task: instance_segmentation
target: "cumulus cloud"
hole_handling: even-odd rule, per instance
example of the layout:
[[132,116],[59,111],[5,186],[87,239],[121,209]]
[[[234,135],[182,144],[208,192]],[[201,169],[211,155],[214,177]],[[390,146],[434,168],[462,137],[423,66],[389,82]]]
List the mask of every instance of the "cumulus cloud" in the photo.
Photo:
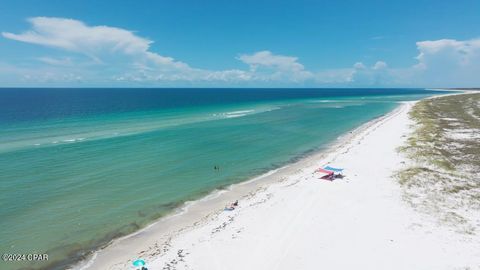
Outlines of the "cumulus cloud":
[[122,54],[128,56],[135,57],[137,61],[151,62],[156,65],[172,69],[189,69],[188,65],[181,62],[177,61],[170,57],[166,57],[150,51],[150,46],[153,42],[145,38],[140,37],[136,35],[131,31],[119,28],[106,26],[89,26],[82,22],[77,20],[63,18],[41,17],[28,18],[28,22],[32,25],[32,29],[20,34],[16,34],[7,32],[2,32],[3,37],[14,40],[29,43],[60,49],[71,52],[83,54],[100,63],[102,62],[102,57],[108,57],[108,54]]
[[439,39],[441,40],[429,41],[425,41],[417,42],[416,44],[421,54],[416,59],[423,60],[427,54],[428,55],[436,54],[442,52],[448,52],[454,54],[463,63],[468,63],[468,61],[471,56],[478,55],[478,50],[480,47],[480,39],[475,39],[463,41],[459,41],[452,39]]
[[381,61],[377,61],[372,68],[374,70],[382,70],[387,68],[387,64],[385,62]]
[[61,18],[37,17],[28,19],[32,26],[31,30],[18,34],[3,32],[2,35],[7,38],[24,42],[60,48],[66,50],[84,53],[88,53],[103,49],[120,50],[126,53],[135,53],[148,51],[151,41],[137,36],[130,31],[118,28],[105,26],[95,26],[91,27],[86,25],[82,22],[77,20]]
[[47,66],[41,69],[34,69],[25,67],[21,67],[3,62],[0,62],[0,81],[3,86],[18,86],[20,82],[22,85],[35,86],[39,86],[39,84],[57,84],[55,83],[66,84],[74,83],[76,84],[84,82],[84,78],[78,72],[62,69],[58,69],[54,66]]
[[256,70],[259,66],[268,67],[284,71],[298,72],[304,70],[304,66],[298,62],[298,58],[289,56],[277,55],[272,54],[270,51],[260,51],[253,54],[248,55],[248,54],[239,55],[238,59],[250,66],[252,70]]
[[[238,82],[256,80],[260,81],[281,80],[302,80],[308,73],[295,57],[275,55],[267,51],[241,55],[238,59],[250,66],[250,70],[222,70],[216,71],[194,68],[185,63],[151,51],[150,47],[153,41],[139,36],[131,31],[120,28],[107,26],[90,26],[81,21],[63,18],[41,17],[27,19],[31,25],[31,29],[19,34],[7,32],[2,32],[2,36],[9,39],[58,49],[71,53],[76,53],[86,56],[97,64],[103,65],[99,76],[105,77],[109,74],[113,81],[132,81],[136,82],[153,81],[184,81],[188,82],[205,81]],[[49,65],[64,66],[72,64],[71,58],[56,58],[43,56],[36,59]],[[269,68],[268,72],[262,68]]]
[[373,66],[369,67],[362,63],[358,62],[353,65],[353,69],[350,82],[356,85],[361,86],[386,86],[390,85],[392,81],[392,77],[391,72],[388,67],[384,61],[377,61]]
[[416,70],[415,78],[418,83],[425,84],[429,84],[433,86],[478,86],[480,83],[479,73],[480,74],[480,39],[474,39],[461,41],[452,39],[444,39],[429,41],[422,41],[416,43],[419,53],[416,58],[418,62],[414,67]]
[[467,40],[443,39],[436,40],[420,41],[416,43],[418,52],[416,57],[417,63],[411,66],[400,68],[395,68],[389,67],[384,61],[377,61],[373,66],[369,67],[359,62],[354,64],[352,73],[351,84],[362,86],[374,86],[372,85],[387,86],[436,87],[474,87],[480,85],[480,50],[480,38]]
[[416,42],[418,53],[415,64],[409,67],[397,68],[388,66],[386,62],[382,61],[367,65],[361,62],[342,68],[318,70],[309,70],[294,56],[282,55],[266,50],[238,55],[236,59],[247,65],[242,69],[220,70],[210,70],[192,67],[186,63],[151,50],[152,40],[142,37],[132,31],[116,27],[106,26],[91,26],[81,21],[66,18],[36,17],[28,19],[32,29],[19,33],[1,32],[2,36],[8,39],[57,49],[64,56],[39,56],[33,60],[44,66],[32,68],[32,63],[22,65],[3,64],[1,80],[13,81],[11,74],[25,80],[42,82],[58,80],[63,82],[76,81],[88,81],[94,83],[127,82],[160,84],[164,82],[186,82],[192,85],[204,83],[232,85],[236,84],[259,85],[263,83],[270,86],[274,83],[294,85],[329,86],[429,86],[443,87],[448,86],[474,86],[480,84],[480,39],[463,40],[445,39]]
[[366,69],[366,66],[361,62],[357,62],[353,65],[354,69],[358,69],[358,70],[362,69]]
[[261,51],[251,54],[243,54],[237,57],[237,59],[250,66],[250,71],[254,78],[262,80],[277,80],[300,81],[304,81],[313,77],[313,74],[309,71],[305,70],[305,67],[299,62],[297,57],[287,56],[274,54],[269,51]]
[[353,82],[353,75],[355,72],[353,68],[342,68],[338,69],[331,69],[318,71],[313,73],[313,83],[317,84],[329,86],[337,86],[339,85],[344,86]]
[[[299,61],[298,57],[275,54],[267,50],[238,55],[237,59],[249,66],[247,70],[222,70],[216,71],[194,68],[185,63],[176,60],[171,57],[164,56],[150,50],[151,40],[138,36],[134,32],[116,27],[104,26],[90,26],[81,21],[63,18],[36,17],[27,19],[32,26],[30,30],[17,34],[6,32],[1,33],[5,38],[54,48],[73,53],[81,54],[93,59],[95,63],[104,65],[99,76],[111,78],[115,81],[151,82],[172,81],[178,81],[193,82],[198,81],[234,83],[239,82],[265,82],[302,83],[306,82],[338,84],[352,82],[361,77],[359,70],[365,68],[364,74],[370,74],[374,70],[380,70],[386,68],[386,64],[380,61],[372,68],[367,68],[361,63],[357,63],[354,68],[327,70],[313,72],[306,69]],[[52,66],[74,66],[70,58],[41,57],[37,60]],[[74,70],[78,73],[82,71]]]

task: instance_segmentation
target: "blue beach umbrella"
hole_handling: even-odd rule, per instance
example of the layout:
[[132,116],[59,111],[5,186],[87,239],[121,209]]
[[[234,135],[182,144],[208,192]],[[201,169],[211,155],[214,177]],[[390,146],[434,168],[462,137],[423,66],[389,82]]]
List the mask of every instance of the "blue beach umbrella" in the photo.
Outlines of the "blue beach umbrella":
[[332,171],[339,173],[340,173],[345,169],[340,168],[336,168],[328,166],[324,167],[324,169]]
[[135,260],[133,263],[133,266],[138,267],[143,266],[145,265],[145,261],[140,259],[138,259],[139,260]]

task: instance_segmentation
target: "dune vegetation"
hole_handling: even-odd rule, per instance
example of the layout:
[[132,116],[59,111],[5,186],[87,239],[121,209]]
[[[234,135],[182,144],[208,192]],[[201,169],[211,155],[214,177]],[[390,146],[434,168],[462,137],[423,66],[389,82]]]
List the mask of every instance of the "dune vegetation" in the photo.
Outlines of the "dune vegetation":
[[480,93],[469,93],[471,94],[452,95],[423,100],[417,103],[410,112],[410,117],[413,121],[414,131],[409,135],[406,145],[398,149],[408,157],[407,167],[396,174],[398,180],[403,188],[405,200],[418,210],[435,218],[438,222],[449,225],[453,228],[463,233],[472,234],[478,233],[476,228],[480,222],[480,154]]

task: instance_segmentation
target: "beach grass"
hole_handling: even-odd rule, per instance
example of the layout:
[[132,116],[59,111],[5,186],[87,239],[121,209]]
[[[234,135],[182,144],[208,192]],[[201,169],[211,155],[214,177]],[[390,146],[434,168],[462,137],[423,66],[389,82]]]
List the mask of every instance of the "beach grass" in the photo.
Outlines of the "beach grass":
[[405,145],[398,149],[409,159],[409,166],[396,174],[398,181],[403,188],[405,200],[415,208],[436,218],[439,222],[451,225],[459,231],[466,233],[475,233],[472,225],[479,222],[477,217],[470,212],[480,210],[480,93],[469,93],[471,94],[452,95],[423,100],[417,103],[412,109],[409,116],[413,121],[413,131],[409,136]]

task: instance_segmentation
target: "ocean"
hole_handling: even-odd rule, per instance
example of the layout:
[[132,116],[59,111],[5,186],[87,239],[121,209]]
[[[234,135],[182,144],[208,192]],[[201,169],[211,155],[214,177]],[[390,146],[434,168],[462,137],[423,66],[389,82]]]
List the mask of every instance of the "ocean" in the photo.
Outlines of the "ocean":
[[2,88],[0,95],[0,253],[48,253],[49,261],[41,263],[0,263],[2,269],[21,269],[28,266],[34,269],[62,269],[115,238],[129,234],[144,227],[189,201],[201,198],[216,189],[221,189],[285,165],[315,151],[321,151],[343,134],[394,109],[401,101],[414,100],[440,93],[421,89],[167,89],[50,89]]

